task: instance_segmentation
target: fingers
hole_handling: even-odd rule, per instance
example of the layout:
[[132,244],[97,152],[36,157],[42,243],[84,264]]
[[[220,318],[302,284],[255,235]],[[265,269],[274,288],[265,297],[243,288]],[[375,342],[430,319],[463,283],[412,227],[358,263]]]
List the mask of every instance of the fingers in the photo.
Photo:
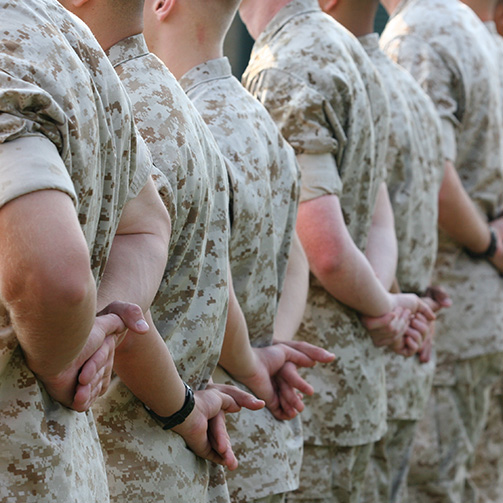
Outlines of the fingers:
[[393,312],[388,313],[383,316],[375,318],[373,317],[367,317],[365,316],[361,317],[362,324],[367,330],[371,331],[375,330],[384,329],[389,326],[394,319],[397,315],[396,311],[391,311]]
[[279,375],[283,381],[293,388],[304,394],[311,396],[314,392],[314,388],[298,374],[298,370],[296,366],[291,362],[287,362],[280,371]]
[[[257,398],[251,394],[235,386],[220,384],[210,384],[207,389],[218,391],[221,396],[222,400],[225,400],[225,406],[229,404],[233,407],[237,407],[236,411],[225,408],[226,412],[238,412],[243,407],[252,410],[259,410],[265,406],[265,402]],[[233,402],[229,402],[229,397]]]
[[233,470],[237,468],[238,462],[232,449],[230,438],[227,431],[224,412],[220,411],[216,416],[208,421],[208,440],[213,450],[220,459],[220,463],[227,467],[229,470]]
[[423,345],[420,352],[419,353],[419,359],[421,363],[427,363],[430,361],[432,353],[432,348],[433,346],[432,339],[427,339]]
[[430,321],[434,321],[436,318],[436,316],[434,312],[423,300],[418,298],[418,305],[417,312],[418,312],[424,315],[426,319]]
[[277,420],[290,420],[297,416],[304,408],[302,400],[296,392],[295,389],[288,384],[280,377],[278,377],[278,389],[280,400],[280,409],[277,414],[272,411]]
[[289,341],[285,342],[282,342],[282,344],[286,345],[298,351],[303,353],[311,359],[317,362],[324,363],[328,363],[332,362],[335,358],[334,354],[320,347],[311,344],[304,341]]
[[284,362],[289,361],[293,363],[299,367],[312,367],[316,364],[316,360],[313,359],[307,354],[294,348],[294,347],[283,344],[278,344],[272,347],[277,348],[282,348],[285,354]]
[[141,334],[148,332],[149,326],[144,317],[142,310],[138,305],[120,301],[114,301],[103,309],[98,315],[99,316],[103,314],[108,314],[112,313],[120,317],[123,322],[128,329]]

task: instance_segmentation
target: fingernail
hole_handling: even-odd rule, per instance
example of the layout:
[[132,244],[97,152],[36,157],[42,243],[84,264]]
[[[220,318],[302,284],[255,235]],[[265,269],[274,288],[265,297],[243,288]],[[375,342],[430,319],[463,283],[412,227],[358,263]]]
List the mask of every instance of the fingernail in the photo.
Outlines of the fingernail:
[[140,331],[144,331],[149,330],[149,326],[146,322],[145,320],[141,319],[136,324],[136,328]]

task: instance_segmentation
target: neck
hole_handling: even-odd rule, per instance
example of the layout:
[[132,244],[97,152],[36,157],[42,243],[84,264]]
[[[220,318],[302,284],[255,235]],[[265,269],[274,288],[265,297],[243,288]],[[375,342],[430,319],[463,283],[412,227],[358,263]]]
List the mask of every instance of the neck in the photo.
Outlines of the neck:
[[246,26],[252,38],[256,40],[279,11],[293,0],[242,0],[239,12],[241,19]]
[[107,4],[99,4],[104,6],[101,9],[93,3],[90,7],[83,7],[78,11],[74,11],[89,27],[101,46],[105,51],[120,41],[128,37],[142,33],[143,29],[143,18],[140,12],[138,16],[128,15],[118,16],[116,12],[105,12]]
[[374,32],[374,23],[379,4],[377,0],[347,0],[336,4],[328,13],[330,15],[357,37],[363,36]]
[[494,12],[496,4],[495,0],[462,0],[465,4],[471,8],[483,22],[494,21]]
[[380,0],[380,2],[383,6],[389,15],[392,15],[401,1],[402,0]]
[[169,69],[178,80],[191,69],[210,60],[223,57],[223,39],[215,40],[203,27],[194,26],[193,29],[189,29],[181,23],[177,25],[161,27],[155,39],[151,37],[147,37],[147,41],[150,51],[157,55]]

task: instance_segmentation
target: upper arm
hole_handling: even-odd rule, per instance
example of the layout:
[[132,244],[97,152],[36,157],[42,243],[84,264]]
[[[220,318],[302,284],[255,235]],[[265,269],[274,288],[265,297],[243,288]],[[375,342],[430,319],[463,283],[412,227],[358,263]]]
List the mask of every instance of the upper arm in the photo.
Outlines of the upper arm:
[[353,242],[347,229],[338,197],[334,195],[326,195],[308,201],[302,202],[299,207],[296,229],[305,252],[312,272],[317,276],[323,275],[324,271],[331,270],[339,264],[347,249]]
[[40,190],[14,199],[0,208],[0,277],[1,297],[7,304],[29,295],[34,298],[49,301],[49,297],[75,297],[75,302],[85,292],[81,289],[87,289],[90,276],[90,260],[87,244],[79,223],[72,199],[66,194],[57,190]]
[[169,214],[160,197],[157,191],[153,179],[149,178],[146,184],[137,196],[127,202],[121,215],[116,235],[145,234],[150,234],[157,235],[166,242],[166,250],[168,246],[171,229],[171,222]]

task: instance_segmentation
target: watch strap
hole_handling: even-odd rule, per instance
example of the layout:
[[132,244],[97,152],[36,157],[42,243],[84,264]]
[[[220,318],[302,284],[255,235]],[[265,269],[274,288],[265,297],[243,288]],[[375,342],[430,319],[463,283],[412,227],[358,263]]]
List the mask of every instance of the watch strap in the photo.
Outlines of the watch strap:
[[185,420],[195,407],[195,400],[193,390],[184,381],[185,391],[185,398],[184,403],[179,411],[169,416],[164,417],[157,414],[145,404],[144,407],[153,419],[161,425],[164,430],[170,429],[184,422]]

